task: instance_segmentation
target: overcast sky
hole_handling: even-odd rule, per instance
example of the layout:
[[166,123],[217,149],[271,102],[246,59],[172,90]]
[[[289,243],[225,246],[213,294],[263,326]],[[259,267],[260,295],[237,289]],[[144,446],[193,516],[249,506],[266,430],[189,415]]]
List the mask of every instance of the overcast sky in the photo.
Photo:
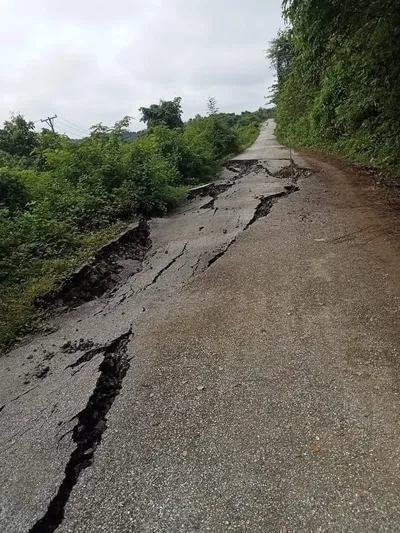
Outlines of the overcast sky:
[[208,95],[215,96],[221,111],[253,110],[264,104],[264,98],[273,80],[273,74],[263,52],[281,25],[280,0],[0,0],[0,85],[2,92],[0,103],[0,121],[7,119],[11,112],[19,112],[32,121],[56,113],[63,118],[55,122],[57,130],[71,134],[85,131],[93,123],[101,122],[110,125],[127,114],[136,117],[131,129],[140,128],[138,107],[181,95],[185,118],[204,112]]

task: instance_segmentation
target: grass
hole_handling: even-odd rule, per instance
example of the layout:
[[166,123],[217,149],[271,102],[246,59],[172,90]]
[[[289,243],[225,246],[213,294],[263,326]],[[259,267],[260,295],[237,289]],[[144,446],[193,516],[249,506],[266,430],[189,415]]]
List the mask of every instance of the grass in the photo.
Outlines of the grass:
[[259,135],[260,131],[260,126],[250,125],[245,127],[241,127],[237,130],[240,149],[238,150],[241,152],[245,151],[248,148],[255,142]]
[[42,293],[49,291],[71,272],[90,258],[93,252],[128,227],[127,223],[118,222],[107,229],[79,236],[80,246],[77,252],[70,257],[62,259],[42,260],[31,261],[25,282],[21,284],[11,283],[2,284],[2,296],[0,302],[0,351],[5,351],[13,344],[25,336],[47,327],[46,314],[38,310],[34,304],[35,297]]

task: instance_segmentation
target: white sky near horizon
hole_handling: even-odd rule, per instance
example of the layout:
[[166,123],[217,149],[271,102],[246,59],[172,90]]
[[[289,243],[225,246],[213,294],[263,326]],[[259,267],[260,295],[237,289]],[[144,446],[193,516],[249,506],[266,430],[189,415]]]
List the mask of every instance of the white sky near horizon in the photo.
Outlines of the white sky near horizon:
[[160,98],[169,99],[181,95],[185,119],[204,112],[208,95],[215,97],[221,111],[236,112],[254,110],[263,105],[274,75],[265,56],[265,49],[282,25],[280,0],[113,0],[0,0],[0,41],[2,52],[0,59],[0,85],[3,91],[0,106],[0,122],[8,119],[11,113],[21,113],[29,120],[35,121],[55,113],[62,117],[55,122],[57,132],[79,137],[93,124],[100,122],[110,125],[127,114],[135,117],[130,129],[141,129],[139,107],[158,102]]

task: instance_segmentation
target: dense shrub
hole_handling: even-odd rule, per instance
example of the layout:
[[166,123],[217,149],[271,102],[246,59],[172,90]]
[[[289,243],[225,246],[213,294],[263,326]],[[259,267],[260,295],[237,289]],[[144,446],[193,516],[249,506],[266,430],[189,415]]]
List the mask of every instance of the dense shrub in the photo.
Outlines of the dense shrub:
[[25,186],[14,178],[9,170],[4,168],[0,170],[0,209],[7,208],[11,214],[13,211],[23,209],[29,201],[29,197]]

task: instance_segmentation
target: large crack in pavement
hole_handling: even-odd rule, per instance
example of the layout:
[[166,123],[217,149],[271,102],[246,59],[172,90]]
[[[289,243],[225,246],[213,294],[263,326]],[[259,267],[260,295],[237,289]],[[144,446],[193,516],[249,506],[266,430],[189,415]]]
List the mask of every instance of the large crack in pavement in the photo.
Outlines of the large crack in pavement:
[[[285,197],[295,192],[299,191],[299,187],[292,184],[284,186],[285,190],[277,193],[271,194],[265,197],[261,197],[260,202],[256,208],[253,216],[248,223],[244,226],[243,231],[245,231],[255,222],[260,218],[266,217],[270,212],[274,204],[280,199]],[[208,268],[226,253],[229,249],[236,241],[236,235],[223,249],[219,251],[208,261],[207,268]]]
[[91,466],[95,452],[101,441],[103,433],[107,428],[106,417],[115,399],[121,391],[122,384],[130,365],[130,360],[127,355],[127,346],[132,333],[132,327],[129,330],[115,339],[105,348],[103,360],[99,367],[100,374],[93,392],[88,401],[86,406],[77,416],[77,422],[72,432],[73,441],[77,444],[65,468],[65,476],[55,496],[51,501],[44,516],[37,521],[29,531],[29,533],[53,533],[62,522],[64,517],[65,507],[82,471]]
[[283,167],[278,171],[274,173],[270,173],[273,177],[281,179],[290,179],[293,183],[297,183],[299,179],[311,177],[315,173],[314,169],[302,167],[292,161],[289,165]]
[[[264,172],[267,176],[283,178],[289,178],[293,173],[288,171],[289,167],[285,167],[276,173],[272,173],[267,167],[262,160],[233,160],[226,163],[224,167],[230,172],[235,174],[235,176],[222,180],[196,187],[189,191],[188,198],[193,199],[197,196],[203,197],[207,196],[212,198],[198,208],[202,210],[213,210],[215,215],[219,208],[215,206],[216,200],[242,178],[251,173],[257,173]],[[157,283],[159,279],[184,253],[188,243],[185,243],[181,252],[164,266],[154,277],[151,281],[146,284],[139,291],[143,292],[151,286]],[[141,224],[146,228],[145,235],[147,246],[146,253],[141,255],[142,263],[138,272],[143,271],[143,261],[146,254],[150,259],[156,252],[149,254],[151,240],[149,224],[142,221]],[[270,203],[270,196],[262,200],[261,205],[257,207],[255,214],[251,221],[242,229],[245,230],[259,217],[262,210]],[[217,252],[216,256],[210,259],[206,268],[212,265],[215,260],[222,256],[233,243],[232,240],[228,246],[221,251]],[[122,303],[136,292],[130,290],[119,297],[118,305]],[[109,299],[95,314],[101,314],[105,312],[111,303]],[[292,191],[288,192],[277,193],[276,197],[288,195]],[[295,166],[296,173],[309,169],[301,169]],[[117,288],[109,295],[111,296],[117,292]],[[94,355],[98,352],[94,351]]]
[[236,173],[235,180],[239,179],[255,169],[260,166],[260,161],[255,159],[235,159],[237,160],[232,160],[225,164],[225,168],[230,171]]
[[230,247],[235,243],[236,239],[236,237],[235,237],[226,245],[224,249],[221,250],[208,261],[207,268],[208,268],[214,263],[227,252]]
[[260,199],[260,202],[255,211],[254,215],[244,228],[244,231],[248,229],[254,222],[260,218],[266,217],[270,212],[273,206],[278,200],[291,194],[295,192],[299,191],[299,187],[293,185],[289,185],[284,187],[286,191],[279,192]]
[[151,247],[150,228],[147,220],[141,219],[139,223],[129,228],[97,250],[90,259],[69,275],[55,288],[36,297],[35,304],[39,309],[54,310],[58,308],[66,309],[75,307],[101,296],[109,291],[131,274],[141,272],[143,261]]
[[157,282],[158,280],[164,273],[166,271],[181,257],[183,256],[186,250],[188,243],[186,242],[183,247],[180,253],[176,255],[173,259],[168,262],[166,266],[160,269],[159,271],[152,280],[152,281],[143,287],[142,291],[144,291],[149,287]]

